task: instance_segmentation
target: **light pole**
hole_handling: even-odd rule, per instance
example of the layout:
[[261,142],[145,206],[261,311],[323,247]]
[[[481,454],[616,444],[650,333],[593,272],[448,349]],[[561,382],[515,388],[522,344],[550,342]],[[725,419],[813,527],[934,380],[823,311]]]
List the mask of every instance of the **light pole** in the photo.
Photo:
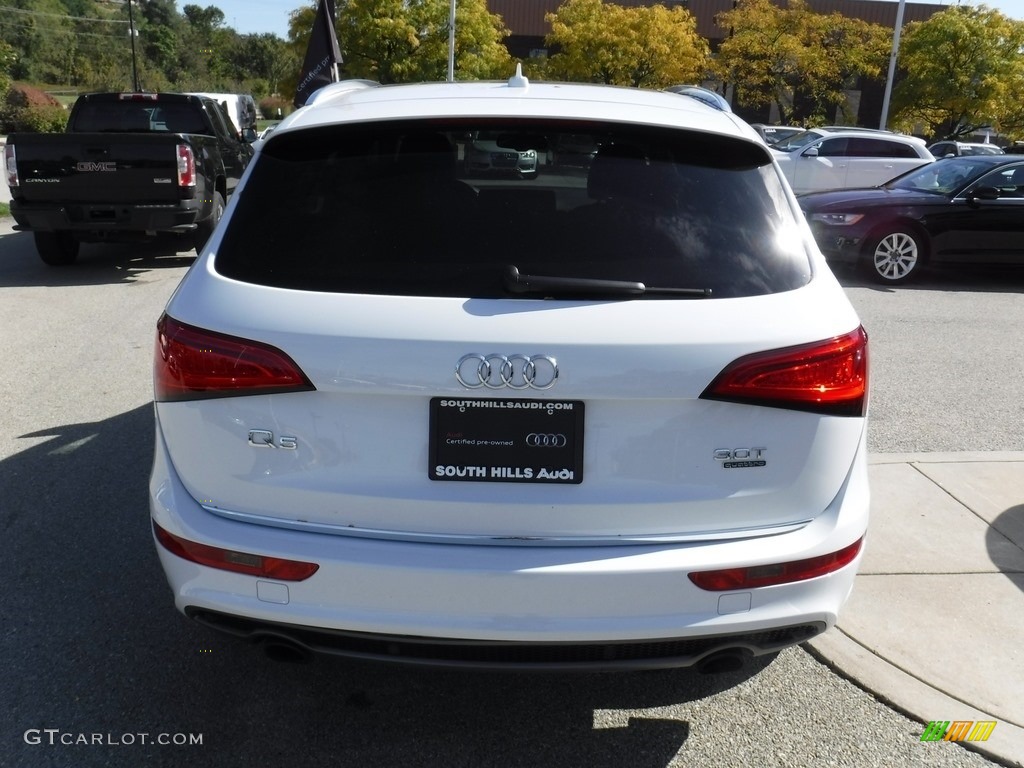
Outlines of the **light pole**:
[[889,106],[898,55],[900,38],[903,22],[905,6],[905,0],[900,0],[898,8],[894,32],[893,43],[890,59],[880,121],[880,129],[885,130],[887,126]]
[[455,28],[456,0],[450,0],[449,30],[448,55],[447,82],[454,82],[454,67],[455,45]]

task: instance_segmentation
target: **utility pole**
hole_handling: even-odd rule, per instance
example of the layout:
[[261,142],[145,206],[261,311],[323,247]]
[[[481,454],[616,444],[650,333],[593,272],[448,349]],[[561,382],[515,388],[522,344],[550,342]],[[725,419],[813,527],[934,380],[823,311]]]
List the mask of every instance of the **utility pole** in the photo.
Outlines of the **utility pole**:
[[137,93],[141,91],[138,78],[135,39],[136,35],[132,7],[132,0],[128,0],[129,22],[129,30],[131,39],[132,69],[133,91]]

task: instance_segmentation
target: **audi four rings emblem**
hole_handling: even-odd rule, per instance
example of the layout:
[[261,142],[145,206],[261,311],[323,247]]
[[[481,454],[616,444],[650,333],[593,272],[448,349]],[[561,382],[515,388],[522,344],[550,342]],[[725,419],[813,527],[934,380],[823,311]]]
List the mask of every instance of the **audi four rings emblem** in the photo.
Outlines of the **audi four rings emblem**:
[[526,438],[526,445],[530,447],[545,447],[560,448],[565,447],[567,443],[567,439],[564,434],[540,433],[529,433]]
[[557,361],[552,357],[545,355],[526,356],[521,354],[506,355],[494,354],[468,354],[459,359],[455,372],[456,379],[466,388],[477,389],[484,387],[491,389],[499,389],[505,387],[515,390],[533,389],[538,390],[547,390],[555,384],[558,376]]

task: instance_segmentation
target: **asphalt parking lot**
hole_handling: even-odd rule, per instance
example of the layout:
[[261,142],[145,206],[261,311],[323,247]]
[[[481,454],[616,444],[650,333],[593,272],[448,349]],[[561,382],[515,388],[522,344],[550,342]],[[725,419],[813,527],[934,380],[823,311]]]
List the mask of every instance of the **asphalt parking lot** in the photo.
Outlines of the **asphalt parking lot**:
[[[303,764],[313,766],[740,766],[988,766],[991,762],[953,743],[921,743],[922,726],[831,671],[800,647],[762,660],[739,673],[707,678],[687,670],[607,675],[457,673],[324,660],[308,665],[274,665],[253,649],[209,633],[177,614],[154,553],[148,525],[146,486],[153,441],[150,374],[154,322],[194,255],[170,241],[147,246],[85,246],[81,264],[66,270],[46,269],[34,254],[30,235],[11,232],[9,220],[0,220],[0,336],[5,356],[0,372],[0,529],[8,546],[6,587],[0,594],[2,616],[0,694],[7,705],[0,737],[1,766],[222,766]],[[844,274],[844,282],[873,339],[872,451],[923,450],[1024,450],[1024,371],[1018,332],[1024,325],[1024,271],[946,272],[908,289],[883,290]]]

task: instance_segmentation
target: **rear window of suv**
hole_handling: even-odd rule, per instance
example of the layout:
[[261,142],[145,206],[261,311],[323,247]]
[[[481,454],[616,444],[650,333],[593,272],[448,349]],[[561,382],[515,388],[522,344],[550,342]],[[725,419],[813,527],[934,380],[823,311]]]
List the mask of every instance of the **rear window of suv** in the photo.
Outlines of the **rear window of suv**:
[[[769,294],[799,288],[810,279],[811,267],[799,226],[766,150],[751,142],[704,133],[624,124],[492,119],[331,125],[275,135],[262,149],[228,222],[214,264],[219,273],[237,280],[282,288],[346,293],[483,298],[510,298],[508,274],[530,275],[574,281],[572,295],[603,294],[602,280],[645,284],[649,299],[689,295],[654,289],[694,289],[716,298]],[[473,137],[483,134],[496,145],[487,174],[476,174],[470,159]],[[587,152],[561,152],[568,145],[588,148]]]

